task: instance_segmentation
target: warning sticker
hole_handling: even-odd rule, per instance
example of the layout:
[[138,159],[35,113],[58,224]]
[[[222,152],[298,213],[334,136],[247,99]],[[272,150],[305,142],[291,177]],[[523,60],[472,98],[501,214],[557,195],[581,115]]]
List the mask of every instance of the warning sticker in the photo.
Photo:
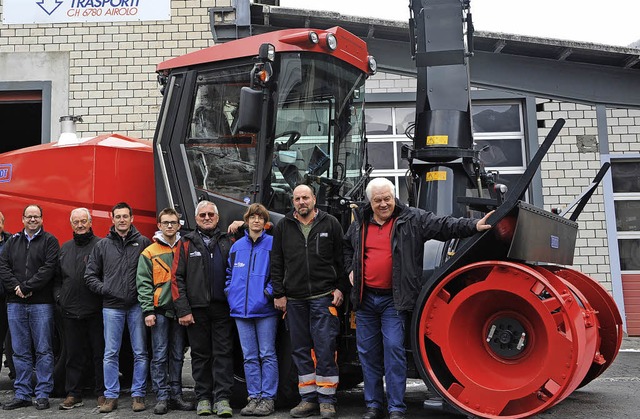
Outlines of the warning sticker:
[[426,145],[444,145],[448,144],[448,135],[437,135],[433,136],[427,136]]
[[426,181],[446,181],[446,177],[447,173],[446,171],[436,171],[432,172],[428,172],[426,175]]

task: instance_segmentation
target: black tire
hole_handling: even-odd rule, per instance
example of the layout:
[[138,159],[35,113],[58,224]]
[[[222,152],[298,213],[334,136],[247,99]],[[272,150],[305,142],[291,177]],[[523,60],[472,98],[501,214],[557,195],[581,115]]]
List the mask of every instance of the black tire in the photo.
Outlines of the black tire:
[[288,407],[296,405],[300,400],[300,396],[298,390],[298,382],[297,369],[292,358],[292,347],[289,333],[283,320],[279,322],[276,340],[276,345],[278,358],[279,378],[278,394],[276,404],[279,407]]

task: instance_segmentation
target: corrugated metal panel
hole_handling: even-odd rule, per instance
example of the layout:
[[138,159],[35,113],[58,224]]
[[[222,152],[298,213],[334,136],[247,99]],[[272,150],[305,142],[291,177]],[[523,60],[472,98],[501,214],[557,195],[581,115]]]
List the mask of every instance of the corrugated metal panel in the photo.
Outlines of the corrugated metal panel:
[[622,277],[624,300],[626,316],[627,330],[629,336],[640,336],[640,274],[623,274]]

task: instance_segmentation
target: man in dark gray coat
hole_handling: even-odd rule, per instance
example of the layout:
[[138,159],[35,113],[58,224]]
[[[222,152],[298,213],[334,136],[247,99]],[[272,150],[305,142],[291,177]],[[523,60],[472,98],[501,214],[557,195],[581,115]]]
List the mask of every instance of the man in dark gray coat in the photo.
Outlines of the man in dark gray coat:
[[96,244],[88,261],[85,277],[86,284],[92,291],[103,296],[103,316],[105,347],[103,364],[105,391],[105,402],[100,408],[100,413],[109,413],[118,407],[118,398],[120,393],[119,374],[119,355],[125,323],[128,327],[134,358],[133,380],[131,390],[134,411],[145,411],[146,380],[148,372],[148,356],[146,344],[146,331],[142,311],[137,299],[136,275],[138,260],[141,252],[151,244],[150,240],[139,233],[132,223],[134,218],[130,206],[123,202],[113,206],[111,217],[113,224],[108,235]]
[[369,203],[355,213],[355,218],[346,235],[344,250],[345,254],[345,266],[352,284],[351,298],[356,315],[356,340],[363,371],[365,401],[367,410],[362,419],[381,419],[385,417],[384,408],[383,375],[385,379],[389,419],[404,419],[406,408],[403,400],[406,387],[406,358],[404,346],[404,329],[406,320],[416,301],[422,285],[424,242],[433,239],[444,241],[454,238],[463,238],[492,227],[485,223],[490,214],[479,220],[446,216],[440,217],[427,211],[402,205],[395,199],[395,186],[387,178],[373,178],[368,185],[366,191]]

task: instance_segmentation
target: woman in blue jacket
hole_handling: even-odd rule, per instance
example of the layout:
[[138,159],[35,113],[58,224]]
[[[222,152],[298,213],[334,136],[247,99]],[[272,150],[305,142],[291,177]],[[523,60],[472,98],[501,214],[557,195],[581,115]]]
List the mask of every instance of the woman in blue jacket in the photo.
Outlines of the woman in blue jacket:
[[273,306],[272,287],[270,276],[270,254],[272,247],[272,236],[265,233],[265,226],[269,219],[269,213],[262,204],[252,204],[244,214],[244,220],[247,226],[244,237],[236,242],[230,249],[225,292],[231,309],[231,316],[235,319],[243,352],[245,375],[249,399],[247,406],[240,411],[242,416],[266,416],[274,413],[274,400],[277,394],[278,378],[278,366],[275,345],[276,332],[278,321],[278,313]]

